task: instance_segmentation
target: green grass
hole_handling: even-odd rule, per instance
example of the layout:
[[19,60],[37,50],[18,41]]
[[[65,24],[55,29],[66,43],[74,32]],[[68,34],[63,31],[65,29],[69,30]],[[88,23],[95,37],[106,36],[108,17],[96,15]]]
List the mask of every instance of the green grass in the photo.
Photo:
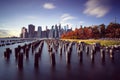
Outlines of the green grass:
[[116,45],[120,45],[120,41],[118,40],[98,40],[100,39],[96,40],[98,39],[85,40],[73,39],[63,39],[61,40],[70,41],[81,42],[85,42],[87,44],[99,43],[103,46],[109,46]]

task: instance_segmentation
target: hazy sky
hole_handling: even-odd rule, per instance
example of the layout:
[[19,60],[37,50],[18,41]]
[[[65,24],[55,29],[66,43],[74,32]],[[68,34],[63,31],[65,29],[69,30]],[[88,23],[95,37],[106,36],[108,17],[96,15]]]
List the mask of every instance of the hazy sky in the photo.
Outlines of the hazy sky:
[[36,27],[36,31],[38,26],[42,26],[43,29],[45,29],[45,26],[48,26],[48,28],[51,28],[51,26],[57,24],[61,23],[62,25],[63,26],[69,24],[69,26],[73,28],[78,27],[81,25],[87,26],[90,25],[98,25],[103,23],[107,25],[108,24],[111,22],[115,21],[115,16],[117,19],[118,24],[120,21],[120,5],[119,7],[120,0],[0,0],[0,37],[7,36],[19,36],[21,29],[23,26],[27,28],[28,28],[28,24],[34,24]]

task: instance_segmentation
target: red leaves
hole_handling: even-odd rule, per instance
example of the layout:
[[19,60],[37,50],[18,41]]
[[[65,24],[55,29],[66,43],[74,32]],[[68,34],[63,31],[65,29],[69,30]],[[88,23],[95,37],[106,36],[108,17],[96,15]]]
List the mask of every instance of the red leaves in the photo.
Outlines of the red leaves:
[[87,39],[96,38],[94,39],[99,38],[120,38],[120,24],[112,23],[110,23],[106,28],[104,24],[99,25],[101,26],[86,27],[82,28],[81,26],[78,30],[77,28],[73,31],[72,31],[62,34],[61,38],[72,39]]

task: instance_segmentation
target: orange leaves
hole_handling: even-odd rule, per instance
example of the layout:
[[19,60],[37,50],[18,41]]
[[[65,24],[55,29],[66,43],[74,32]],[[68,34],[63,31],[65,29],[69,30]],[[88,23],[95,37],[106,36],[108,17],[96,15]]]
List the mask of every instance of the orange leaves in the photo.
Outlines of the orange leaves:
[[112,23],[110,23],[106,28],[104,24],[102,24],[98,26],[88,27],[83,27],[85,28],[80,27],[79,29],[77,28],[73,31],[67,32],[61,35],[61,38],[70,39],[87,39],[96,38],[94,39],[99,38],[120,38],[120,24]]

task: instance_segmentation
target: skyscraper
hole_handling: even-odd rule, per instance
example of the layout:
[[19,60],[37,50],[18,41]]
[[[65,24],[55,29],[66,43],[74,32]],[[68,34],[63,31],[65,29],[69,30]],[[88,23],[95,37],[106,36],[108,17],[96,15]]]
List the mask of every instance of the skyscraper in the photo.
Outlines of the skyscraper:
[[21,34],[21,38],[28,38],[28,33],[26,28],[24,27],[22,27]]
[[49,38],[54,38],[54,25],[53,25],[50,30],[49,34]]
[[46,27],[46,38],[50,37],[49,36],[49,30],[47,25]]
[[61,24],[59,24],[59,30],[61,30]]
[[59,26],[58,37],[60,37],[62,32],[61,31],[61,24],[59,24]]
[[29,27],[28,28],[29,32],[28,31],[29,35],[29,38],[34,38],[35,28],[36,27],[32,24],[31,24],[27,26]]
[[38,35],[37,33],[38,37],[38,38],[42,38],[42,27],[40,26],[38,26]]
[[58,38],[58,27],[59,26],[55,25],[55,38]]

